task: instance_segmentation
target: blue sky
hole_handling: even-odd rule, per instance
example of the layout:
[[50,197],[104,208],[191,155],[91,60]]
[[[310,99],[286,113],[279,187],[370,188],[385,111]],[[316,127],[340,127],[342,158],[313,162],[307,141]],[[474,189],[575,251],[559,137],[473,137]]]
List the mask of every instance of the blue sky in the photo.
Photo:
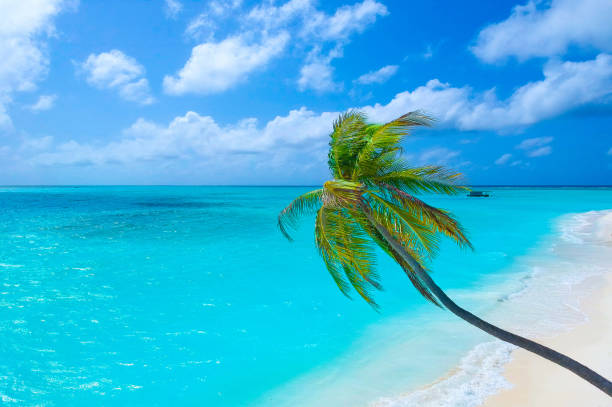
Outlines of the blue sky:
[[327,138],[334,117],[346,109],[360,108],[374,121],[390,120],[408,111],[421,109],[437,118],[435,129],[418,131],[406,141],[406,155],[415,165],[443,164],[463,172],[471,184],[612,184],[612,3],[608,0],[562,0],[527,2],[346,0],[214,1],[158,0],[128,1],[24,0],[0,2],[0,56],[0,184],[319,184],[330,176],[326,167]]

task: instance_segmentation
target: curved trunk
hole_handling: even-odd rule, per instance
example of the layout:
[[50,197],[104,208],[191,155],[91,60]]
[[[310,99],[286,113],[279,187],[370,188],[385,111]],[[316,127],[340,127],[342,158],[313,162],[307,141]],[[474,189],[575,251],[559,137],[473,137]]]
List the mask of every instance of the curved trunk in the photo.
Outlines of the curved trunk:
[[476,327],[503,341],[510,343],[536,354],[571,371],[612,397],[612,382],[594,371],[571,358],[543,345],[499,328],[483,320],[462,308],[453,302],[433,280],[421,266],[401,245],[386,229],[377,223],[368,210],[364,210],[368,218],[397,254],[410,264],[417,276],[421,281],[439,300],[445,307],[457,316]]

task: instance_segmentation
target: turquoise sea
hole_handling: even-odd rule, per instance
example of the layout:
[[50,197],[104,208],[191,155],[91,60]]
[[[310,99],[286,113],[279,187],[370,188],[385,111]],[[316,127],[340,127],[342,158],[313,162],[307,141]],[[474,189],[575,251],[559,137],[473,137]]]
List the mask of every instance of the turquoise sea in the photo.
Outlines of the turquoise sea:
[[[508,352],[502,348],[486,348],[489,339],[450,314],[423,301],[397,266],[381,255],[378,264],[385,290],[375,296],[382,308],[378,314],[362,301],[346,299],[337,289],[318,256],[314,244],[312,218],[305,221],[291,244],[276,229],[276,215],[294,197],[312,188],[303,187],[1,187],[0,192],[0,399],[8,405],[77,406],[117,405],[122,406],[268,406],[412,405],[398,398],[424,386],[459,365],[469,372],[470,352],[479,348],[483,353]],[[612,188],[513,188],[489,188],[492,198],[425,196],[427,202],[453,211],[467,228],[476,250],[463,251],[446,242],[431,266],[434,278],[456,301],[504,326],[505,315],[520,326],[522,316],[507,303],[533,279],[534,270],[556,255],[546,248],[565,233],[564,222],[576,221],[572,214],[612,208]],[[465,400],[452,405],[474,405]]]

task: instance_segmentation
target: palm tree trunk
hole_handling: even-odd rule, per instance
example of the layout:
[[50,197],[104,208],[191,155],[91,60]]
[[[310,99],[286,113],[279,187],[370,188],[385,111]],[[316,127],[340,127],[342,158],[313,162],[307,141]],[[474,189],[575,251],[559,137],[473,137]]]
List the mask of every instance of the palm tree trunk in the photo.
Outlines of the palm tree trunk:
[[412,268],[419,279],[439,300],[445,307],[457,316],[476,327],[499,339],[517,346],[536,354],[571,371],[612,397],[612,382],[584,365],[552,349],[530,340],[499,328],[483,320],[455,304],[433,280],[421,266],[402,246],[391,234],[374,219],[366,205],[364,211],[369,220],[390,245],[396,253],[404,259]]

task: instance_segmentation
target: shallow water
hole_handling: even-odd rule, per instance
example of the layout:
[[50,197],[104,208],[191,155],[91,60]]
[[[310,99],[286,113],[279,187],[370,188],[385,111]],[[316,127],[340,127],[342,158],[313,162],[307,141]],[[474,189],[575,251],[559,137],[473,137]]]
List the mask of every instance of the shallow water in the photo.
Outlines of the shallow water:
[[[350,301],[338,292],[317,255],[312,236],[312,218],[305,221],[292,244],[285,241],[276,228],[276,215],[291,199],[309,188],[287,187],[98,187],[26,188],[0,187],[0,396],[4,402],[28,405],[198,405],[355,405],[394,400],[445,373],[479,343],[490,339],[422,300],[396,266],[383,256],[378,261],[385,291],[376,295],[383,311],[377,314],[361,301]],[[565,232],[558,225],[563,214],[612,208],[612,189],[563,189],[497,188],[492,198],[426,197],[427,202],[453,211],[468,229],[477,251],[465,252],[444,243],[439,257],[431,264],[436,281],[459,302],[482,314],[505,319],[504,302],[528,285],[534,268],[555,257],[545,247]],[[510,324],[521,326],[520,318]]]

